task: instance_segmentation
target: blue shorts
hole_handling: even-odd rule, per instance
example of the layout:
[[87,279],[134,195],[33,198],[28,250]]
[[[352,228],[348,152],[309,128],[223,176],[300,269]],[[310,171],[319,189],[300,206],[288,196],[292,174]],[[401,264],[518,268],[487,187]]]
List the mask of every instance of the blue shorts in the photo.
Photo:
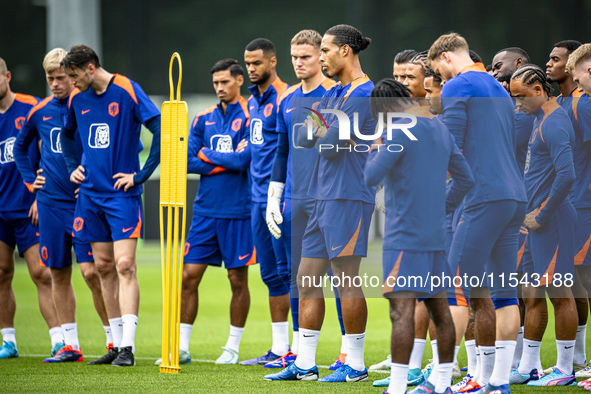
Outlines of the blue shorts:
[[205,264],[221,266],[223,260],[226,270],[256,264],[256,253],[253,246],[250,223],[250,219],[227,219],[206,217],[194,214],[188,236],[186,240],[184,264]]
[[527,272],[531,278],[532,273],[539,275],[540,286],[544,286],[552,282],[556,278],[562,283],[564,283],[564,275],[569,274],[574,275],[570,278],[574,279],[575,232],[577,216],[574,207],[570,203],[564,205],[557,209],[551,218],[538,230],[529,232],[530,251],[533,259],[533,271],[530,267]]
[[591,255],[589,252],[589,247],[591,243],[591,208],[582,208],[576,209],[577,215],[575,250],[575,257],[574,262],[575,266],[584,266],[591,267]]
[[90,196],[80,193],[77,200],[73,227],[74,231],[74,237],[83,240],[91,242],[112,242],[124,239],[135,239],[143,237],[143,209],[141,196],[137,196],[108,198]]
[[[456,281],[447,289],[448,303],[452,306],[469,306],[469,288],[464,282],[460,283]],[[447,256],[449,256],[451,248],[451,244],[453,243],[453,237],[456,231],[462,215],[464,211],[464,203],[462,201],[451,215],[449,226],[451,226],[451,240],[448,240],[446,246]],[[454,276],[463,277],[465,267],[458,265],[454,274]]]
[[[516,272],[518,248],[519,229],[524,220],[526,209],[526,203],[512,200],[501,200],[478,204],[469,207],[465,207],[455,232],[448,260],[451,272],[459,272],[468,276],[468,283],[479,282],[481,286],[488,287],[492,298],[517,298],[517,288],[509,285],[506,279],[510,273]],[[493,279],[492,286],[488,279],[491,274]],[[448,294],[448,298],[452,301],[454,294]],[[501,279],[504,274],[506,280],[502,284]],[[467,288],[468,293],[471,288]]]
[[290,281],[290,277],[287,265],[287,257],[284,245],[283,240],[274,238],[269,231],[266,221],[266,203],[259,203],[253,202],[251,210],[251,222],[253,241],[256,252],[256,257],[260,267],[261,278],[269,290],[269,296],[279,296],[289,294]]
[[359,200],[320,200],[316,201],[303,238],[302,251],[302,257],[327,259],[332,260],[339,257],[356,256],[366,257],[367,253],[369,228],[375,205],[360,201]]
[[523,263],[524,255],[526,251],[526,243],[527,235],[521,234],[522,233],[519,234],[518,249],[517,268],[517,272],[523,272]]
[[282,230],[282,238],[285,248],[287,257],[288,269],[290,276],[290,290],[293,298],[297,298],[298,291],[297,286],[297,274],[300,264],[302,249],[302,241],[308,221],[312,213],[314,203],[314,199],[292,199],[286,198],[284,204]]
[[450,273],[445,251],[423,252],[418,252],[394,250],[383,250],[383,277],[382,296],[391,293],[406,291],[414,292],[419,301],[429,298],[446,290],[446,284],[441,282],[437,282],[436,278],[450,277]]
[[18,248],[19,254],[22,258],[24,252],[32,246],[39,242],[39,236],[38,227],[33,225],[28,215],[30,210],[21,210],[19,211],[0,211],[0,241],[6,244],[13,249],[17,246]]
[[72,266],[72,255],[71,251],[73,245],[78,263],[90,262],[94,261],[90,244],[72,237],[74,217],[74,210],[52,207],[38,202],[40,240],[39,238],[39,250],[42,263],[46,266],[52,268],[64,268]]

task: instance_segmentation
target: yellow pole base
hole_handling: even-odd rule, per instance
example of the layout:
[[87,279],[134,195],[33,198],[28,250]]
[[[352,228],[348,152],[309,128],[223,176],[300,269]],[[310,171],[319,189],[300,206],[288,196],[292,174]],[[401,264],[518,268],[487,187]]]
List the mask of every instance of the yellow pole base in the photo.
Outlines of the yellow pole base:
[[165,373],[176,374],[180,373],[180,367],[162,366],[160,366],[160,373]]

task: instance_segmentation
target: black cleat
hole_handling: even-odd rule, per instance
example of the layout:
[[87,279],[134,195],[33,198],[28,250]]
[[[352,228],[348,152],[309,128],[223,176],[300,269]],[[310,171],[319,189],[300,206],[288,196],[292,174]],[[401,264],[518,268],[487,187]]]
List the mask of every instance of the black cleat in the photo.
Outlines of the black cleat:
[[128,347],[121,347],[119,350],[117,357],[111,364],[113,366],[133,366],[135,365],[134,356],[132,352],[132,347],[130,346],[126,346]]
[[110,343],[108,349],[108,353],[100,358],[96,360],[87,363],[87,365],[103,365],[110,364],[117,358],[118,352],[118,348],[114,347],[113,348],[111,344]]

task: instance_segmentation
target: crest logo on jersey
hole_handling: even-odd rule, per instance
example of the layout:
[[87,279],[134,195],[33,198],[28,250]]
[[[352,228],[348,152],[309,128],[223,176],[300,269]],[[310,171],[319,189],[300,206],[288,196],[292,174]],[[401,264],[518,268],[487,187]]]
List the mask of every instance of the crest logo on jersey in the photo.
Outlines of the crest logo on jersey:
[[14,144],[16,140],[16,137],[11,137],[1,142],[0,143],[0,163],[3,164],[14,162],[14,157],[13,150]]
[[242,119],[240,117],[232,122],[232,127],[231,125],[232,130],[236,132],[239,131],[242,123]]
[[56,127],[52,129],[51,129],[50,133],[51,147],[52,152],[57,153],[62,153],[61,142],[61,129],[60,127]]
[[264,112],[263,112],[265,117],[269,117],[271,114],[273,109],[273,105],[272,103],[268,103],[265,107]]
[[117,102],[113,102],[109,104],[108,109],[108,113],[113,117],[117,116],[119,112],[119,106]]
[[190,243],[186,242],[185,245],[184,252],[184,256],[188,256],[187,255],[190,249]]
[[[531,157],[531,150],[529,146],[527,152],[525,165],[524,170],[524,174],[527,174],[529,170]],[[535,139],[535,136],[534,137]]]
[[44,246],[43,246],[41,251],[41,255],[44,261],[47,261],[48,259],[48,251],[46,247]]
[[210,141],[210,145],[211,149],[220,152],[228,153],[229,152],[233,152],[233,144],[232,139],[229,135],[224,135],[216,134],[211,137]]
[[83,227],[84,221],[81,217],[76,217],[74,221],[73,227],[76,232],[77,232],[81,231]]
[[262,120],[260,119],[253,119],[251,123],[251,131],[250,135],[251,143],[256,144],[260,144],[264,143],[263,128]]
[[25,117],[22,117],[22,116],[15,119],[15,126],[18,130],[22,130],[21,129],[25,121]]
[[108,148],[110,144],[110,132],[109,125],[105,123],[96,123],[90,125],[89,141],[88,143],[91,148],[101,149]]

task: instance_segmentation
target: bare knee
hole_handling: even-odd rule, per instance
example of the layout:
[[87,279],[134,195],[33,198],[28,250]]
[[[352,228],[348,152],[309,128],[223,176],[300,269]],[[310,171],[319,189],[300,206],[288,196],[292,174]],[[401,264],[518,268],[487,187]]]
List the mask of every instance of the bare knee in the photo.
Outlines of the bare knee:
[[94,287],[98,284],[100,287],[100,280],[99,273],[94,263],[80,263],[80,267],[83,278],[89,287]]
[[127,277],[136,276],[136,261],[134,257],[130,256],[121,256],[117,262],[117,269],[120,275]]
[[237,270],[231,269],[233,270],[228,270],[228,277],[233,292],[240,292],[244,290],[244,289],[248,289],[248,279],[247,272],[249,271],[243,270]]

